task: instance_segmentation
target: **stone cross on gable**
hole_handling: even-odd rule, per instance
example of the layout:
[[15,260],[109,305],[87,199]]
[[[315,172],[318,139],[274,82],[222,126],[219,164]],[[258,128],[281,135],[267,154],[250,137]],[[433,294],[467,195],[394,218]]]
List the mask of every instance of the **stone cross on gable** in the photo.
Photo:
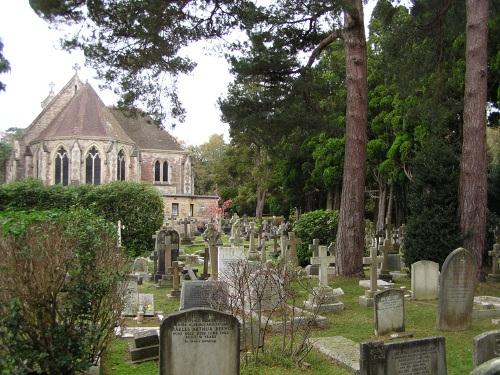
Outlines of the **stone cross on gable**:
[[72,68],[75,72],[76,75],[81,68],[81,66],[77,63],[75,63],[72,67]]
[[55,86],[54,82],[50,82],[49,85],[50,89],[50,93],[48,94],[53,94],[54,92],[54,88]]
[[319,265],[319,286],[324,287],[328,287],[328,264],[335,262],[335,257],[332,255],[327,255],[327,246],[319,246],[318,253],[320,255],[309,258],[312,265]]

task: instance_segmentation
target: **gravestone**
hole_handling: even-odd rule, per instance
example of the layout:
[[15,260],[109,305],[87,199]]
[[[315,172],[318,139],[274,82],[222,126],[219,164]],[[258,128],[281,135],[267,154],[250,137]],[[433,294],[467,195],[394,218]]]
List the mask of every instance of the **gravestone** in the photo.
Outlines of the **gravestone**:
[[[319,247],[320,243],[319,239],[313,239],[313,243],[309,245],[309,250],[313,257],[318,257],[319,255]],[[308,275],[314,275],[319,276],[319,265],[315,265],[311,264],[310,267]]]
[[500,330],[496,330],[483,333],[473,338],[473,360],[474,368],[489,360],[500,356]]
[[133,267],[133,272],[136,274],[147,274],[148,272],[148,261],[146,258],[142,257],[138,257],[134,260]]
[[390,273],[389,262],[389,258],[390,252],[392,248],[391,241],[389,238],[385,238],[383,242],[382,248],[383,252],[383,259],[381,267],[379,274],[380,279],[388,282],[392,281],[392,276]]
[[135,333],[133,342],[128,345],[130,357],[132,363],[138,363],[146,361],[151,360],[157,359],[159,355],[159,338],[156,330],[149,330]]
[[500,255],[500,227],[497,226],[495,230],[495,242],[496,242],[493,246],[493,250],[488,252],[488,254],[492,259],[492,269],[490,274],[488,274],[487,279],[490,281],[500,282],[500,269],[499,265]]
[[470,374],[471,375],[499,375],[500,373],[500,356],[499,358],[495,358],[485,362],[473,370]]
[[191,222],[189,218],[186,218],[181,221],[178,222],[183,225],[183,230],[181,238],[181,243],[184,244],[190,244],[192,243],[191,232],[189,227],[188,229],[188,224],[190,227],[191,223]]
[[226,247],[222,246],[218,248],[218,265],[219,279],[224,281],[231,280],[237,270],[239,264],[246,259],[243,246],[239,246],[235,247],[234,246]]
[[160,375],[177,375],[181,374],[198,375],[216,374],[221,375],[236,375],[240,373],[239,367],[240,353],[240,324],[235,316],[210,309],[199,308],[190,309],[169,315],[163,321],[160,328]]
[[203,234],[203,239],[207,242],[209,250],[209,256],[211,268],[211,276],[213,280],[218,280],[218,253],[217,244],[220,239],[220,234],[214,227],[212,223],[208,223],[207,228]]
[[282,300],[283,291],[281,287],[281,283],[278,277],[273,272],[271,269],[265,267],[256,271],[250,275],[250,296],[251,310],[256,311],[273,311],[280,307]]
[[447,375],[445,341],[445,337],[429,337],[431,338],[415,339],[398,342],[385,343],[381,341],[367,342],[360,343],[360,375]]
[[364,295],[358,298],[358,303],[364,306],[369,307],[373,305],[373,298],[378,289],[378,284],[377,286],[378,279],[377,272],[378,264],[383,261],[383,257],[377,256],[379,243],[380,234],[376,234],[376,242],[375,246],[370,247],[370,257],[363,257],[363,264],[370,264],[370,277],[369,290],[366,290]]
[[124,306],[123,310],[122,315],[127,316],[136,316],[139,300],[138,285],[136,277],[128,276],[126,281],[124,297]]
[[376,293],[374,297],[374,313],[375,335],[379,336],[394,332],[405,332],[404,305],[404,292],[399,289],[389,289],[384,291]]
[[192,308],[201,308],[199,307],[213,308],[213,303],[216,296],[218,296],[218,291],[222,286],[219,281],[211,280],[204,281],[198,280],[193,281],[185,281],[182,286],[179,310],[184,310]]
[[181,294],[180,287],[180,281],[181,273],[183,269],[183,266],[178,263],[180,262],[175,261],[173,263],[172,261],[172,266],[167,269],[172,275],[172,289],[170,293],[167,297],[174,299],[179,299]]
[[435,262],[426,260],[422,260],[411,264],[411,287],[413,300],[432,300],[437,299],[438,295],[439,279],[439,264]]
[[297,238],[295,232],[291,231],[288,234],[288,250],[287,252],[286,261],[290,261],[293,265],[298,265],[297,248],[297,246],[300,240]]
[[304,302],[304,308],[311,311],[318,309],[318,312],[329,312],[343,310],[345,305],[337,299],[337,296],[343,295],[343,292],[341,288],[334,289],[328,286],[328,265],[336,260],[333,255],[328,255],[327,248],[326,246],[319,246],[318,252],[318,256],[310,259],[310,264],[319,266],[319,286],[314,288],[312,293],[309,295],[308,300]]
[[470,252],[463,248],[458,248],[448,255],[442,267],[440,279],[439,298],[437,312],[437,329],[442,330],[465,330],[470,327],[472,318],[473,301],[476,275],[476,264],[474,259]]
[[138,297],[138,309],[143,311],[144,312],[144,316],[153,316],[155,315],[154,294],[144,293],[140,293]]
[[248,259],[251,260],[255,260],[259,258],[258,253],[256,249],[255,240],[255,232],[256,234],[255,227],[255,222],[250,222],[249,225],[249,246]]

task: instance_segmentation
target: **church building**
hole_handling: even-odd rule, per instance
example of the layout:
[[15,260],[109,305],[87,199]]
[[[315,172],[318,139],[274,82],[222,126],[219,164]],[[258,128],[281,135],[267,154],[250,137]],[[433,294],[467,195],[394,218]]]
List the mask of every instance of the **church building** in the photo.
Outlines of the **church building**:
[[189,217],[199,220],[206,220],[210,218],[210,209],[219,199],[215,196],[203,196],[195,195],[191,158],[174,137],[160,127],[147,115],[128,115],[113,107],[106,107],[89,83],[82,82],[76,73],[57,95],[51,90],[49,95],[42,103],[42,111],[25,131],[22,137],[15,141],[11,157],[7,164],[6,177],[7,182],[33,177],[41,180],[48,185],[58,184],[67,185],[90,184],[96,185],[116,181],[130,181],[150,183],[157,188],[163,197],[165,209],[165,218],[175,217],[184,218]]

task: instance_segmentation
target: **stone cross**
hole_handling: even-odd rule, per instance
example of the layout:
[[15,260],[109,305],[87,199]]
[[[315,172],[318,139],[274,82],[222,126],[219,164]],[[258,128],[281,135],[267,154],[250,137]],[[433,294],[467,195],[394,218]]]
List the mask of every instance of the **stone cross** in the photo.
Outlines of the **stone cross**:
[[81,66],[77,63],[75,63],[72,67],[72,68],[75,72],[76,75],[81,68]]
[[239,217],[237,214],[238,213],[234,213],[229,222],[231,226],[231,230],[230,237],[234,237],[233,228],[234,228],[233,226],[237,219],[238,221]]
[[313,265],[319,265],[319,287],[328,287],[328,264],[335,262],[335,257],[327,254],[327,246],[319,246],[318,252],[318,256],[314,256],[310,258],[310,263]]
[[250,222],[249,225],[249,252],[253,252],[255,247],[255,222]]
[[318,257],[319,255],[319,239],[313,239],[313,241],[312,245],[309,245],[309,247],[311,251],[313,257]]
[[[172,249],[171,236],[169,235],[165,235],[165,249],[164,253],[165,265],[165,269],[168,271],[172,265]],[[170,271],[167,273],[171,274]]]
[[377,256],[379,242],[379,238],[377,235],[376,240],[376,246],[370,247],[370,257],[363,257],[363,264],[367,264],[370,265],[370,290],[366,291],[365,294],[367,297],[372,298],[377,291],[377,282],[378,278],[377,273],[378,264],[383,261],[383,256]]
[[172,261],[172,266],[168,268],[169,272],[173,274],[172,285],[172,290],[170,294],[171,298],[172,297],[178,298],[180,295],[180,277],[183,267],[184,266],[179,265],[179,262],[175,261],[173,263]]
[[207,228],[204,233],[203,236],[207,242],[209,247],[212,280],[218,280],[218,262],[217,243],[220,238],[220,234],[214,227],[213,223],[208,223]]
[[[149,258],[153,261],[153,279],[154,277],[154,276],[157,272],[157,267],[158,251],[156,250],[154,250],[151,254]],[[156,236],[152,236],[155,238],[156,238]]]
[[203,271],[202,276],[201,274],[201,279],[206,280],[207,280],[210,275],[208,272],[209,253],[209,247],[205,245],[204,252]]
[[117,227],[117,247],[120,248],[122,247],[122,234],[121,230],[126,228],[125,227],[125,226],[121,224],[121,220],[118,220]]
[[488,279],[494,281],[500,281],[499,258],[500,260],[500,227],[497,226],[494,233],[495,233],[495,238],[496,242],[493,246],[493,250],[488,252],[488,255],[492,257],[492,270],[491,274],[488,274]]
[[53,94],[54,92],[54,88],[55,86],[54,82],[50,82],[49,85],[50,89],[50,93],[48,94]]

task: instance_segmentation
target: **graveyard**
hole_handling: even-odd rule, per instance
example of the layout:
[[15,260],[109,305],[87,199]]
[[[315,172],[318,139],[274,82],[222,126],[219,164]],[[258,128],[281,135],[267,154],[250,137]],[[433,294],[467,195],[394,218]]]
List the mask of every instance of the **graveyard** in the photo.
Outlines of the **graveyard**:
[[[274,330],[268,325],[264,348],[257,358],[249,347],[238,354],[241,374],[343,374],[360,373],[360,352],[372,350],[366,345],[360,349],[360,343],[380,343],[396,346],[401,342],[410,345],[413,340],[442,337],[431,345],[432,349],[429,355],[434,355],[437,351],[447,371],[440,368],[435,372],[421,372],[436,374],[468,374],[475,366],[473,339],[487,331],[498,330],[500,311],[482,316],[469,312],[469,324],[465,327],[439,329],[436,321],[439,301],[437,291],[436,278],[433,283],[431,276],[425,276],[420,291],[416,286],[418,276],[415,270],[413,280],[409,275],[397,278],[384,292],[379,288],[370,294],[371,284],[367,288],[360,286],[360,279],[326,275],[326,268],[335,259],[326,254],[326,248],[315,241],[312,246],[319,245],[317,260],[320,276],[302,275],[311,280],[311,288],[329,287],[343,292],[336,294],[336,303],[341,302],[342,308],[318,310],[327,321],[314,327],[308,335],[311,347],[299,365],[280,354],[280,329]],[[173,284],[159,289],[152,279],[143,281],[136,292],[154,295],[155,309],[161,318],[154,316],[144,317],[140,323],[134,316],[126,317],[121,325],[122,329],[159,330],[161,323],[160,319],[197,305],[209,306],[210,302],[205,299],[210,293],[209,281],[191,281],[187,275],[182,283],[188,285],[193,282],[208,286],[189,300],[182,297],[171,299],[172,291],[183,287]],[[129,344],[134,341],[131,333],[122,338],[116,335],[101,361],[103,374],[159,374],[161,360],[154,359],[131,364]],[[494,282],[481,282],[474,286],[473,295],[478,296],[500,296],[500,286]],[[193,238],[191,244],[183,246],[181,258],[187,260],[202,252],[205,243],[200,236]],[[249,249],[254,241],[232,238],[228,235],[218,236],[219,249],[236,244],[247,247],[246,254],[251,256]],[[365,258],[365,276],[369,281],[371,272],[377,273],[377,269],[370,266],[372,262]],[[293,298],[308,303],[307,291],[297,287],[298,294]],[[207,271],[201,263],[187,267],[198,275]],[[359,298],[368,294],[375,296],[375,300],[370,307]],[[278,258],[273,258],[270,250],[265,259],[278,262]],[[271,250],[274,245],[271,238],[265,245]],[[429,360],[419,352],[418,362]],[[197,360],[183,359],[191,365],[196,366]],[[326,306],[331,301],[327,298],[320,302]],[[429,295],[429,289],[434,289],[434,295]],[[300,301],[296,308],[304,308]],[[451,313],[459,313],[456,306]],[[321,271],[321,263],[326,267]],[[424,265],[426,269],[432,266]],[[452,300],[456,302],[456,295]]]

